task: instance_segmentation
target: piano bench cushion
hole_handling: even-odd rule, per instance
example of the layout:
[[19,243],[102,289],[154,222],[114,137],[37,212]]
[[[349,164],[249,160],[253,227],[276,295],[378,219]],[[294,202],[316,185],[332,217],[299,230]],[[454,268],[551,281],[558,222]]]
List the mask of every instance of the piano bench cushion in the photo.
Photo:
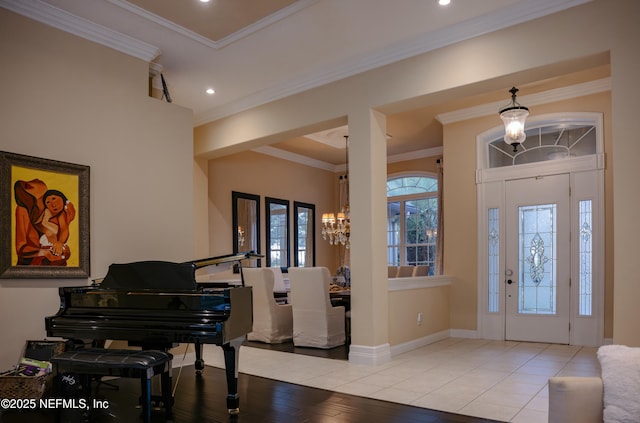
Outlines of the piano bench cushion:
[[[141,400],[143,411],[144,423],[151,423],[151,379],[157,375],[161,375],[162,400],[164,404],[167,420],[172,418],[171,369],[172,354],[156,350],[135,350],[90,348],[63,352],[52,357],[51,361],[55,366],[57,373],[66,372],[80,373],[86,377],[90,375],[113,376],[136,378],[141,380],[142,391]],[[86,383],[84,388],[87,399],[91,396],[91,383]]]
[[87,371],[88,373],[99,374],[104,373],[105,369],[123,370],[127,369],[132,370],[146,370],[162,366],[171,361],[173,357],[171,353],[155,350],[136,350],[114,349],[87,348],[64,352],[51,358],[52,363],[64,368],[72,368],[78,371]]

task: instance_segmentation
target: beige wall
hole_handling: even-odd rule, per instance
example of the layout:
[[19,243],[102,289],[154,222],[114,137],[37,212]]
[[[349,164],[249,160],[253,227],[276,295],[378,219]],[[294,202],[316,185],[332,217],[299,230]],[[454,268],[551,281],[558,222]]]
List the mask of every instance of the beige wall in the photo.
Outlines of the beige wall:
[[[110,263],[152,259],[176,261],[188,260],[194,256],[193,156],[192,113],[188,110],[148,97],[148,65],[144,62],[16,15],[0,7],[0,85],[0,126],[2,130],[0,150],[90,166],[91,278],[103,277]],[[44,316],[55,314],[59,307],[58,286],[87,285],[88,279],[58,279],[40,280],[22,279],[18,280],[0,280],[0,370],[6,370],[17,362],[25,340],[45,338]]]
[[[613,221],[615,222],[613,244],[615,287],[613,297],[613,342],[635,346],[640,346],[640,332],[637,325],[640,320],[640,308],[637,304],[637,300],[640,296],[640,283],[638,283],[637,256],[637,243],[640,238],[640,227],[637,223],[637,212],[640,207],[640,197],[636,180],[640,180],[640,167],[637,162],[640,155],[640,144],[637,139],[637,100],[640,96],[640,85],[637,77],[640,73],[640,51],[635,40],[640,38],[640,28],[637,24],[637,16],[640,16],[640,1],[625,1],[622,8],[620,4],[610,12],[614,15],[606,20],[606,32],[611,35],[612,53],[612,109],[611,128],[613,140],[612,161],[615,165],[613,169]],[[607,2],[599,1],[600,5]]]
[[[451,329],[450,314],[450,292],[451,286],[440,286],[430,288],[395,291],[389,293],[389,315],[393,317],[389,319],[389,344],[396,345],[409,342]],[[422,321],[418,322],[418,313],[422,313]]]
[[[633,0],[620,0],[613,9],[607,0],[595,0],[562,12],[446,47],[234,115],[196,129],[195,151],[198,157],[216,156],[231,151],[240,151],[261,142],[343,116],[364,117],[370,109],[402,111],[403,100],[411,99],[411,106],[431,104],[519,84],[530,79],[534,73],[551,78],[580,69],[581,60],[610,52],[612,83],[611,110],[611,156],[613,178],[608,178],[608,184],[613,183],[613,197],[609,191],[607,199],[613,198],[613,264],[608,266],[608,279],[613,266],[616,285],[613,295],[613,342],[640,345],[640,335],[632,322],[640,321],[640,310],[634,302],[640,294],[633,254],[640,231],[634,212],[640,204],[640,197],[633,182],[640,179],[640,168],[637,164],[640,147],[636,140],[635,107],[640,94],[637,76],[640,72],[640,54],[633,40],[640,39],[640,28],[634,20],[640,13],[640,3]],[[448,218],[461,222],[461,227],[446,234],[445,243],[465,243],[465,249],[455,253],[462,258],[444,265],[462,281],[453,285],[451,292],[454,307],[451,324],[454,329],[476,329],[475,277],[476,259],[471,250],[476,246],[475,189],[465,181],[473,180],[475,161],[465,153],[474,150],[474,141],[449,141],[444,152],[445,170],[450,174],[444,183],[459,186],[462,191],[453,194],[452,201],[465,195],[474,203],[472,208],[446,211]],[[351,155],[367,158],[363,161],[351,161],[352,189],[358,192],[363,204],[351,213],[354,221],[369,221],[368,211],[381,206],[378,196],[379,187],[371,188],[367,178],[372,172],[366,161],[379,159],[366,142],[372,134],[377,137],[373,118],[368,126],[364,118],[353,127]],[[366,286],[361,286],[368,298],[376,297],[384,287],[382,274],[372,274]],[[356,341],[365,345],[380,345],[380,336],[371,326],[363,325],[365,333]],[[354,274],[374,262],[373,251],[368,261],[365,255],[351,258]],[[496,123],[469,122],[469,130],[478,133]],[[352,236],[378,240],[364,233],[358,234],[355,224],[352,229]],[[452,155],[461,154],[457,167],[452,165]],[[466,263],[459,263],[466,252],[471,253]],[[354,310],[354,327],[359,316]],[[366,309],[364,318],[373,311]]]
[[427,172],[436,176],[437,170],[437,160],[442,159],[441,155],[428,157],[411,160],[407,160],[399,162],[395,162],[387,164],[387,176],[392,177],[397,174],[407,173],[416,171],[417,172]]

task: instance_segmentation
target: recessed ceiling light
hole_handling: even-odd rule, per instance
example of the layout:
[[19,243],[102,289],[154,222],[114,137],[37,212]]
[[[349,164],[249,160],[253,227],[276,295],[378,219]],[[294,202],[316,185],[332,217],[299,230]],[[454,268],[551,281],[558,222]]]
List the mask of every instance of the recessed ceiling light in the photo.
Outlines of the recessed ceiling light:
[[215,90],[211,88],[208,88],[206,91],[207,94],[211,95],[215,93]]
[[200,2],[205,3],[209,2],[211,0],[200,0]]
[[445,6],[450,4],[450,0],[438,0],[438,4],[442,6]]

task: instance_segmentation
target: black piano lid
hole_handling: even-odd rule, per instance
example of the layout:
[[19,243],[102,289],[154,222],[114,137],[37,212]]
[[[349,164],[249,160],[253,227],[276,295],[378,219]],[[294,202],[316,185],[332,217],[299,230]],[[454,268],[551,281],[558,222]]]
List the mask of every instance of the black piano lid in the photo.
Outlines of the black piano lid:
[[179,291],[197,291],[197,285],[194,270],[208,266],[237,263],[246,259],[263,257],[252,252],[244,252],[208,258],[182,263],[178,263],[163,261],[143,261],[128,263],[115,263],[110,265],[107,274],[100,284],[101,288],[110,289]]
[[139,262],[117,264],[119,263],[111,264],[107,274],[100,285],[101,288],[112,289],[143,290],[191,291],[195,291],[197,288],[195,278],[195,264],[191,263],[177,263],[161,261],[141,261]]

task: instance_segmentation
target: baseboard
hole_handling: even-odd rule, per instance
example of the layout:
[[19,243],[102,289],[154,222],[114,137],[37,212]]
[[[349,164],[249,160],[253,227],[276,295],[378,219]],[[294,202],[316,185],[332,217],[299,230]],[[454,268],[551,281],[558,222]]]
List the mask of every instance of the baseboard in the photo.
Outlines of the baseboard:
[[406,342],[394,345],[391,348],[391,355],[393,356],[407,352],[433,343],[450,337],[450,330],[445,330],[440,332]]
[[368,346],[351,344],[349,348],[349,362],[354,364],[373,365],[383,364],[389,362],[391,358],[391,349],[389,343],[376,346]]
[[468,330],[454,329],[450,329],[449,332],[449,336],[453,338],[457,338],[478,339],[479,335],[477,330]]

